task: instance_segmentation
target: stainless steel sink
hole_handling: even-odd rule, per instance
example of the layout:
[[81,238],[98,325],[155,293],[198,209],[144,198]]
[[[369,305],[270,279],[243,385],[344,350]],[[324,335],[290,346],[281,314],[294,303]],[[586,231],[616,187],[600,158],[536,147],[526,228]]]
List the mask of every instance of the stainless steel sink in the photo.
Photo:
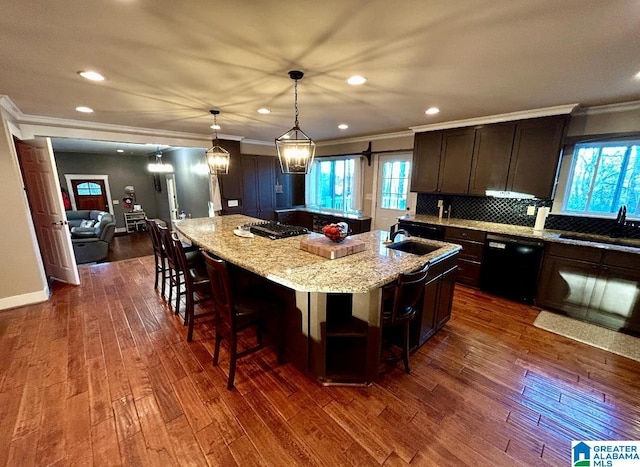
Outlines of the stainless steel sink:
[[627,239],[615,238],[594,235],[575,233],[568,233],[566,234],[560,234],[559,237],[563,239],[575,240],[580,241],[584,241],[607,244],[624,246],[635,247],[637,248],[640,247],[640,241]]
[[425,255],[439,249],[441,247],[426,244],[421,242],[409,240],[405,240],[403,241],[397,242],[387,245],[387,248],[397,250],[408,253],[418,255]]

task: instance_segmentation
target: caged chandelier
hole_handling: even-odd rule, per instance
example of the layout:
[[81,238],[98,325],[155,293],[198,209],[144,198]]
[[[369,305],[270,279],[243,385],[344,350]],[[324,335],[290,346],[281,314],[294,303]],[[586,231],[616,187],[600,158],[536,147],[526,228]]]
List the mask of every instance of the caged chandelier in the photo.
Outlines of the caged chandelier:
[[210,112],[214,117],[214,124],[212,127],[215,132],[214,140],[212,140],[212,147],[206,151],[205,157],[211,175],[224,174],[228,173],[230,157],[230,153],[223,148],[218,143],[218,135],[217,131],[219,127],[217,123],[217,116],[221,112],[218,110],[210,110]]
[[297,100],[297,86],[298,82],[305,74],[301,71],[293,70],[288,73],[290,78],[294,80],[294,100],[295,120],[294,127],[279,137],[275,139],[276,148],[283,173],[296,174],[307,174],[313,161],[315,150],[315,143],[300,129],[298,118],[299,114]]

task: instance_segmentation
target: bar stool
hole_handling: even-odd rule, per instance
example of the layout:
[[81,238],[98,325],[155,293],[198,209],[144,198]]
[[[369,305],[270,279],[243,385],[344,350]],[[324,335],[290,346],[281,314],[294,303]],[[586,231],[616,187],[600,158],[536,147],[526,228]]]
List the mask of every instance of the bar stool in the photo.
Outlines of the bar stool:
[[[192,341],[195,316],[195,305],[201,304],[212,300],[211,293],[211,287],[206,268],[203,261],[199,260],[189,260],[187,251],[179,238],[174,232],[171,238],[178,265],[181,271],[185,287],[185,299],[186,303],[185,312],[185,324],[188,325],[187,341]],[[213,315],[215,311],[214,308],[210,311],[197,314],[197,318]]]
[[406,373],[410,373],[409,358],[409,334],[410,322],[414,317],[420,305],[428,275],[429,263],[426,263],[423,267],[416,271],[400,274],[397,280],[392,284],[383,287],[382,320],[382,332],[397,328],[402,328],[401,354],[381,359],[385,364],[403,360]]
[[[213,366],[218,364],[221,340],[228,336],[230,351],[230,365],[227,389],[233,389],[237,360],[263,348],[262,329],[265,313],[282,310],[282,302],[267,294],[262,288],[249,286],[241,291],[233,291],[226,262],[211,256],[207,252],[203,252],[205,263],[211,286],[216,315],[215,346],[213,360]],[[250,348],[238,352],[238,332],[256,326],[257,344]],[[283,352],[283,339],[281,335],[278,341],[278,361],[282,362]]]
[[165,295],[166,270],[166,252],[163,247],[157,223],[151,219],[146,219],[147,229],[149,231],[152,242],[154,255],[155,271],[154,289],[158,289],[159,278],[161,277],[162,281],[161,290],[162,295]]

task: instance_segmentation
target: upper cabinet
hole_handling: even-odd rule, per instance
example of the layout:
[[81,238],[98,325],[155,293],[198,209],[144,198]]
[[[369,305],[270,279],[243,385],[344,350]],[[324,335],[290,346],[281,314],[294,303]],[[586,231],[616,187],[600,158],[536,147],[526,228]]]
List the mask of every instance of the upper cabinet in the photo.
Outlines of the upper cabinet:
[[478,127],[421,133],[415,134],[414,155],[414,165],[411,190],[426,193],[468,194],[483,195],[489,190],[519,192],[533,195],[538,198],[550,199],[553,195],[563,133],[568,117],[563,115],[487,125]]

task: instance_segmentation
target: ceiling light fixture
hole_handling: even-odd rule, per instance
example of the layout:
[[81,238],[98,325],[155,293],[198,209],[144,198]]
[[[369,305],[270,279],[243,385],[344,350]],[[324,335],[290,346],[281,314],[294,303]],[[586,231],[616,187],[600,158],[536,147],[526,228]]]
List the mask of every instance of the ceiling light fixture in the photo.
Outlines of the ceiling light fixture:
[[343,123],[344,124],[339,124],[338,127],[340,130],[345,130],[349,128],[349,126],[348,125]]
[[120,153],[124,153],[124,150],[122,149],[117,149],[116,152]]
[[104,81],[105,77],[101,74],[95,71],[89,71],[91,70],[87,71],[79,71],[78,74],[82,77],[88,80],[93,81]]
[[347,79],[347,83],[351,85],[360,85],[364,84],[367,80],[367,78],[363,76],[359,75],[353,75]]
[[256,111],[260,114],[269,114],[272,112],[269,109],[265,108],[261,108]]
[[425,112],[425,114],[430,115],[434,115],[439,113],[440,111],[440,109],[436,107],[429,107]]
[[290,78],[294,81],[294,102],[295,118],[294,127],[279,137],[275,139],[276,148],[283,173],[296,174],[304,174],[308,173],[314,158],[315,150],[315,143],[300,129],[298,120],[299,114],[297,100],[297,86],[298,82],[304,75],[303,71],[293,70],[288,73]]
[[638,79],[640,79],[640,72],[639,72],[635,74],[635,78]]
[[92,113],[95,111],[91,108],[86,106],[77,106],[75,110],[82,113]]
[[169,173],[174,171],[171,164],[164,164],[162,160],[162,153],[159,146],[155,155],[155,162],[148,164],[148,171],[156,173]]
[[217,116],[221,112],[218,110],[210,110],[210,112],[214,117],[214,124],[210,127],[214,129],[214,138],[212,141],[212,147],[206,151],[205,158],[211,175],[224,174],[228,173],[230,158],[230,153],[218,145],[218,137],[217,130],[221,128],[217,123]]

